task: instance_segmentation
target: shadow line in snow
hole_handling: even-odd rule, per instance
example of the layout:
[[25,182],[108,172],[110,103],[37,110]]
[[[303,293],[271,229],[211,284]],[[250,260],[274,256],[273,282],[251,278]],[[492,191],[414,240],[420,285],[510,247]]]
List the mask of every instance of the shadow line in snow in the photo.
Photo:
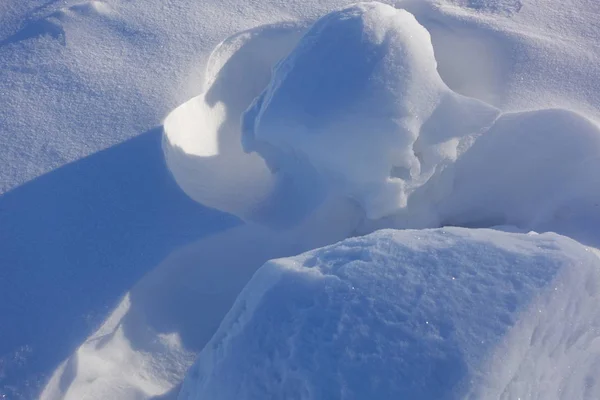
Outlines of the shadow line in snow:
[[64,28],[59,23],[46,19],[39,20],[33,21],[12,35],[1,41],[0,42],[0,47],[13,43],[15,43],[35,38],[46,35],[50,36],[52,38],[58,40],[64,47],[66,44]]
[[[155,128],[135,138],[60,168],[0,196],[0,318],[12,324],[4,324],[0,330],[0,393],[12,394],[26,386],[39,388],[41,381],[93,331],[130,287],[172,251],[203,236],[218,232],[237,224],[238,220],[233,217],[203,206],[188,198],[175,183],[164,163],[160,146],[162,128]],[[37,375],[36,382],[25,382]]]

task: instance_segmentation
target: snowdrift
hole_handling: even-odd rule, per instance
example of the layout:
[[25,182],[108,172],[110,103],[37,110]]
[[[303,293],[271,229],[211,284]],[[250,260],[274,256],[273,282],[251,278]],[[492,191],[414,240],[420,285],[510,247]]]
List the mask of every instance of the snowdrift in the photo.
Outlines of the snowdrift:
[[242,139],[246,151],[256,151],[265,159],[272,170],[293,175],[302,180],[308,171],[315,170],[329,189],[360,202],[370,220],[386,216],[405,206],[409,193],[428,179],[439,166],[456,160],[477,134],[492,123],[498,113],[495,108],[452,92],[439,76],[429,34],[410,13],[379,3],[365,3],[325,16],[312,26],[291,54],[278,64],[269,85],[244,115]]
[[596,247],[600,247],[600,233],[596,230],[600,223],[600,159],[600,130],[597,125],[575,113],[564,110],[550,109],[541,111],[505,114],[497,121],[449,171],[445,171],[440,177],[440,184],[447,187],[451,184],[454,188],[436,205],[440,225],[455,225],[479,227],[498,225],[515,225],[527,230],[559,232]]
[[102,325],[64,362],[57,368],[41,394],[40,400],[163,399],[174,399],[186,373],[198,354],[214,334],[240,292],[258,268],[270,259],[290,256],[344,239],[350,235],[358,222],[347,217],[356,214],[351,203],[346,209],[337,202],[317,213],[294,229],[282,233],[251,224],[243,225],[198,240],[180,248],[168,256],[128,292]]
[[[269,227],[288,228],[299,223],[325,203],[351,201],[359,204],[363,221],[357,232],[366,233],[379,228],[427,228],[451,225],[482,227],[511,224],[525,230],[557,231],[598,246],[600,240],[591,227],[600,219],[596,204],[600,203],[600,179],[594,171],[600,167],[600,127],[577,112],[560,109],[505,113],[484,101],[465,96],[451,89],[440,76],[449,74],[448,41],[435,49],[429,32],[407,11],[379,3],[362,3],[321,17],[306,33],[300,25],[269,26],[245,32],[222,43],[212,55],[207,74],[207,93],[179,107],[165,121],[164,149],[168,165],[182,188],[195,200]],[[469,92],[450,77],[452,87]],[[444,59],[440,66],[435,58],[438,53]],[[578,233],[580,223],[588,226]]]
[[[397,8],[377,3],[364,3],[332,12],[313,24],[298,22],[263,26],[240,32],[223,41],[209,56],[202,93],[174,110],[164,122],[163,150],[168,168],[181,188],[195,201],[240,217],[248,223],[177,250],[131,290],[101,328],[56,370],[42,395],[42,399],[151,399],[176,397],[184,375],[199,351],[203,351],[183,390],[181,398],[384,398],[389,397],[494,399],[532,396],[597,399],[598,389],[593,372],[597,365],[597,255],[558,235],[526,236],[467,230],[383,232],[285,261],[266,264],[244,291],[219,329],[220,322],[254,272],[269,259],[289,256],[382,228],[429,228],[451,225],[525,231],[556,231],[598,247],[600,215],[600,130],[593,120],[598,91],[591,90],[599,75],[594,56],[569,42],[589,44],[589,32],[561,27],[562,41],[534,23],[540,14],[523,14],[514,1],[471,2],[465,7],[406,1]],[[546,67],[548,57],[562,60]]]
[[514,234],[495,231],[453,228],[436,230],[404,231],[386,230],[293,257],[266,263],[253,277],[186,377],[179,400],[288,398],[305,399],[533,399],[594,399],[600,396],[598,376],[600,313],[596,305],[600,299],[600,259],[597,253],[569,239],[553,234]]
[[[202,204],[228,212],[247,220],[258,219],[270,207],[276,207],[270,200],[275,190],[276,181],[261,158],[255,154],[247,154],[242,150],[240,123],[241,115],[270,80],[272,66],[292,49],[304,30],[302,25],[290,23],[261,27],[236,34],[218,45],[209,58],[204,84],[205,88],[203,93],[185,103],[172,112],[164,121],[164,139],[163,146],[166,161],[177,182],[188,195]],[[280,212],[270,219],[271,223],[286,218],[285,212]],[[262,219],[268,223],[269,215],[263,215]]]
[[[598,299],[599,261],[596,253],[559,235],[520,235],[496,232],[454,230],[381,232],[293,258],[266,264],[249,283],[211,341],[205,346],[181,391],[180,399],[341,398],[497,399],[538,396],[563,399],[598,395],[593,366],[600,361],[595,343],[598,315],[591,305]],[[270,81],[241,118],[241,140],[245,151],[261,155],[277,187],[288,180],[313,191],[301,194],[319,204],[319,198],[349,199],[359,205],[363,218],[356,231],[367,232],[383,227],[435,227],[449,224],[476,227],[510,225],[515,230],[533,228],[561,231],[597,244],[599,236],[593,232],[600,195],[596,170],[600,165],[600,130],[594,122],[575,112],[559,109],[506,113],[482,101],[455,93],[441,78],[428,31],[409,12],[378,3],[363,3],[329,14],[314,23],[288,55],[275,65]],[[559,369],[542,359],[557,357],[552,346],[564,346]],[[557,326],[555,308],[566,319],[572,312],[577,323]],[[565,359],[576,372],[566,373]]]

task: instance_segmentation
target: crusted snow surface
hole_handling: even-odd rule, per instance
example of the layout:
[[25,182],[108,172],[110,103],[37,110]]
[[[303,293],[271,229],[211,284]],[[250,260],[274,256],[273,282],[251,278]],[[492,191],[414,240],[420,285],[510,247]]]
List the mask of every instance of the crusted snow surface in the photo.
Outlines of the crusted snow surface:
[[384,230],[290,258],[270,261],[256,273],[190,371],[179,396],[179,400],[286,398],[309,399],[466,399],[594,399],[600,396],[597,368],[600,362],[600,312],[595,305],[600,299],[600,260],[595,252],[569,239],[553,234],[520,234],[458,228],[415,231]]

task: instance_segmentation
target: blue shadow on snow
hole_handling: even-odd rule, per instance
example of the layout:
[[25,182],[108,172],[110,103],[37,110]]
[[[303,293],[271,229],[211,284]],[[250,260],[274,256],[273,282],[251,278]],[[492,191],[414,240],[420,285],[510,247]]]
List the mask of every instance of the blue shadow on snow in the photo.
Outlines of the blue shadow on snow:
[[193,202],[181,191],[165,166],[160,145],[162,128],[156,128],[130,140],[53,171],[0,196],[0,332],[0,394],[12,388],[28,386],[37,391],[45,378],[94,331],[126,291],[173,250],[203,236],[218,232],[238,224],[238,219]]

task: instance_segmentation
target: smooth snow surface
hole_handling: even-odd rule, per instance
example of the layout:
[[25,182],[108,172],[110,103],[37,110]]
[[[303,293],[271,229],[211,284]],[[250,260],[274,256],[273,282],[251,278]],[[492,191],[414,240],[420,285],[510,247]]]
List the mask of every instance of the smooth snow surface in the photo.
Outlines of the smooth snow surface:
[[600,312],[595,305],[600,299],[600,260],[596,253],[569,239],[552,234],[513,234],[494,231],[450,228],[441,230],[405,231],[382,231],[293,257],[269,262],[256,273],[190,371],[179,396],[179,400],[288,398],[307,399],[519,399],[597,399],[600,393],[597,371],[600,360]]
[[444,163],[455,161],[479,133],[495,119],[498,111],[475,100],[462,97],[449,90],[438,74],[429,34],[410,13],[379,3],[366,3],[332,13],[321,19],[309,30],[291,54],[277,65],[271,82],[244,116],[242,139],[246,151],[256,151],[264,157],[272,170],[300,176],[314,169],[329,186],[363,205],[367,216],[372,219],[388,215],[406,205],[408,194],[421,185]]
[[243,112],[266,85],[270,78],[272,65],[289,52],[298,39],[302,31],[301,27],[290,23],[259,28],[238,34],[218,45],[208,61],[204,93],[180,106],[168,116],[164,123],[164,148],[166,161],[178,183],[191,197],[200,203],[251,219],[260,212],[260,204],[268,201],[268,197],[274,189],[275,182],[262,159],[255,154],[244,154],[240,139],[240,117]]
[[585,243],[600,247],[600,234],[597,229],[600,224],[600,171],[600,127],[571,111],[549,110],[503,115],[486,134],[482,136],[456,165],[452,170],[445,171],[440,178],[441,185],[448,186],[451,181],[454,188],[437,205],[442,225],[485,226],[504,224],[520,226],[525,229],[540,231],[552,230],[575,238]]
[[104,324],[79,347],[75,353],[56,370],[41,396],[42,400],[62,399],[67,400],[141,399],[172,398],[177,394],[178,386],[198,353],[210,339],[242,289],[257,269],[269,259],[293,255],[317,247],[341,240],[349,235],[358,222],[347,217],[356,213],[351,203],[344,207],[337,203],[323,209],[295,229],[284,233],[276,232],[254,225],[243,225],[197,241],[174,252],[130,290]]
[[[171,171],[187,193],[202,203],[269,226],[288,226],[299,222],[325,199],[345,197],[360,204],[366,219],[361,232],[368,232],[377,227],[433,227],[447,224],[475,226],[510,224],[526,229],[554,230],[598,246],[592,228],[579,235],[580,223],[596,215],[600,196],[597,173],[599,127],[582,113],[557,109],[502,114],[495,106],[503,102],[460,85],[449,50],[457,45],[448,39],[438,47],[438,31],[432,36],[409,12],[379,3],[363,3],[326,15],[307,30],[297,44],[300,26],[268,26],[231,37],[216,49],[209,62],[206,93],[221,93],[225,99],[211,106],[205,94],[181,106],[168,117],[165,124],[165,152]],[[577,217],[558,217],[578,203]],[[428,9],[410,3],[406,5],[418,16]],[[280,63],[275,62],[288,48],[294,48]],[[484,82],[487,94],[496,91]],[[474,71],[474,79],[488,82]],[[477,54],[463,54],[459,57],[474,58]],[[432,19],[420,18],[427,27]],[[493,60],[501,56],[494,53],[488,57]],[[231,106],[229,95],[238,102]],[[460,92],[481,98],[464,97]]]

